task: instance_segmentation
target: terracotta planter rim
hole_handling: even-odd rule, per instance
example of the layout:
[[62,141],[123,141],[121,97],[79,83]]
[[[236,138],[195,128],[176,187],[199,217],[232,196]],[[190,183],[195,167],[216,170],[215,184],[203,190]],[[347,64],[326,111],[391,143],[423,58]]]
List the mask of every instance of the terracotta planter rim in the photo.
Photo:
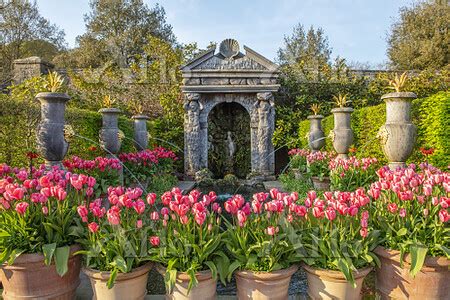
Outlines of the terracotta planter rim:
[[322,119],[325,117],[322,115],[310,115],[306,118],[309,119]]
[[[36,263],[43,263],[44,259],[44,255],[41,253],[24,253],[26,254],[22,254],[15,259],[14,264],[10,265],[6,263],[4,263],[2,267],[12,268],[17,267],[19,267],[19,265],[25,265]],[[74,244],[70,246],[69,259],[75,255],[72,254],[82,249],[80,245],[78,244]],[[51,266],[55,263],[52,261]]]
[[37,94],[36,93],[35,99],[42,99],[49,100],[53,102],[58,102],[58,101],[62,102],[66,102],[72,98],[66,93],[48,92],[41,92]]
[[354,111],[354,109],[350,107],[337,107],[339,108],[334,108],[330,111],[333,113],[350,113]]
[[140,119],[149,120],[150,118],[150,117],[146,115],[141,114],[135,115],[134,115],[130,118],[135,119],[142,120]]
[[[208,280],[212,278],[212,272],[209,270],[203,270],[196,273],[196,277],[198,281],[203,281]],[[190,280],[190,276],[185,272],[177,272],[177,276],[176,277],[177,279],[182,281],[186,281]],[[163,276],[165,275],[166,271],[166,267],[165,267],[161,264],[156,264],[155,267],[158,273],[159,273]]]
[[418,97],[417,96],[415,93],[411,92],[391,92],[393,93],[389,93],[382,96],[381,97],[382,100],[386,99],[387,100],[394,98],[402,99],[407,100],[412,100]]
[[277,280],[290,277],[298,270],[298,265],[292,265],[291,267],[271,272],[256,272],[247,270],[237,271],[235,273],[236,276],[239,276],[247,279],[263,281],[270,281]]
[[[426,256],[424,264],[424,267],[450,267],[450,260],[443,256],[439,257]],[[382,246],[378,246],[374,251],[376,254],[385,258],[393,260],[400,262],[400,252],[401,251],[388,249]],[[409,253],[405,253],[402,260],[408,264],[411,264],[411,256]]]
[[[131,272],[125,273],[120,273],[120,272],[117,274],[116,281],[120,281],[127,280],[137,277],[141,276],[143,274],[148,273],[151,269],[153,265],[152,261],[147,263],[139,267],[132,269]],[[109,279],[111,272],[107,271],[101,271],[85,267],[83,267],[81,271],[87,275],[87,276],[92,278],[97,279],[104,281],[106,281]]]
[[[340,280],[346,281],[346,279],[344,275],[341,271],[322,269],[313,267],[308,265],[304,263],[302,263],[302,267],[306,270],[306,272],[313,274],[320,277],[323,277],[335,280],[342,281]],[[368,267],[361,268],[356,271],[352,271],[355,280],[366,276],[373,270],[373,266],[366,266]]]
[[113,113],[117,114],[121,113],[121,110],[117,108],[102,108],[97,111],[100,113],[110,113],[115,114]]

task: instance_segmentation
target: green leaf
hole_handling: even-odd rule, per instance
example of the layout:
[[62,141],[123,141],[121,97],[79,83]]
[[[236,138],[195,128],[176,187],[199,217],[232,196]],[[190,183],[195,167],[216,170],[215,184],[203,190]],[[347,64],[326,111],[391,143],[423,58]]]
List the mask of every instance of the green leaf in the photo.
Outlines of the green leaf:
[[351,283],[354,288],[356,287],[356,284],[353,277],[352,271],[351,271],[347,261],[345,259],[341,258],[339,258],[337,262],[337,266],[339,270],[343,273],[349,283]]
[[127,266],[126,262],[123,257],[122,257],[118,255],[114,259],[110,264],[111,265],[118,269],[120,272],[125,273],[127,272]]
[[62,277],[68,270],[68,262],[70,251],[70,247],[68,246],[63,246],[65,247],[60,247],[56,248],[56,250],[54,254],[55,258],[56,270],[58,274]]
[[216,280],[217,278],[217,273],[218,273],[216,265],[215,266],[214,262],[210,261],[206,261],[205,263],[209,268],[211,270],[213,279]]
[[107,286],[109,290],[110,289],[114,286],[115,280],[117,276],[118,272],[118,269],[116,268],[114,268],[110,274],[110,276],[107,282]]
[[8,264],[11,265],[13,264],[16,258],[22,254],[25,250],[18,249],[14,249],[10,254],[8,258],[7,257],[8,261]]
[[402,236],[406,234],[407,234],[407,230],[406,228],[402,228],[397,231],[397,236]]
[[410,274],[413,278],[419,272],[423,265],[426,257],[426,254],[428,250],[428,248],[422,245],[416,244],[412,244],[410,247],[411,261],[411,265]]
[[241,262],[237,261],[235,261],[231,264],[230,265],[228,269],[228,273],[227,277],[228,281],[230,281],[232,276],[233,272],[241,266]]
[[46,244],[42,246],[42,249],[44,257],[44,262],[47,266],[51,264],[52,258],[55,252],[56,248],[56,243],[51,243],[53,244]]

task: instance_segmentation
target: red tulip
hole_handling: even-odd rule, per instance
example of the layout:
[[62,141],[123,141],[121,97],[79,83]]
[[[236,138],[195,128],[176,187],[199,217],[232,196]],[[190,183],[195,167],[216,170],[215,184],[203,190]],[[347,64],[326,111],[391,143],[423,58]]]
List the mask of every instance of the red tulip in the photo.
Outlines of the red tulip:
[[367,237],[368,233],[368,229],[365,227],[360,229],[360,234],[363,238]]
[[144,213],[145,209],[145,204],[143,200],[140,199],[138,200],[137,201],[133,203],[133,207],[138,214],[140,214]]
[[154,205],[154,204],[156,201],[157,195],[154,193],[151,193],[147,194],[146,198],[147,202],[150,206]]
[[388,208],[389,212],[394,213],[396,213],[398,208],[396,203],[391,203],[387,205],[387,210]]
[[15,209],[18,214],[23,215],[24,215],[29,205],[27,202],[19,202],[18,204],[17,202]]
[[108,220],[111,225],[116,225],[120,224],[120,208],[116,206],[113,206],[108,210],[107,215]]
[[150,213],[150,219],[154,221],[157,221],[159,219],[159,215],[157,211],[154,211]]
[[439,218],[441,221],[441,222],[445,223],[449,221],[450,220],[450,216],[448,212],[446,211],[448,210],[442,209],[439,212]]
[[333,221],[336,217],[336,212],[334,208],[330,207],[328,207],[325,212],[325,215],[328,220]]
[[317,207],[313,207],[312,213],[313,211],[313,216],[319,219],[323,217],[324,216],[324,212],[323,207],[319,207],[315,206]]
[[149,240],[152,246],[154,247],[158,247],[160,244],[160,238],[157,236],[151,236]]
[[99,225],[95,222],[92,222],[88,224],[88,227],[89,231],[93,232],[91,233],[96,233],[99,229]]
[[88,210],[85,205],[81,205],[77,207],[77,211],[79,215],[82,219],[83,222],[87,222],[88,220],[87,221]]

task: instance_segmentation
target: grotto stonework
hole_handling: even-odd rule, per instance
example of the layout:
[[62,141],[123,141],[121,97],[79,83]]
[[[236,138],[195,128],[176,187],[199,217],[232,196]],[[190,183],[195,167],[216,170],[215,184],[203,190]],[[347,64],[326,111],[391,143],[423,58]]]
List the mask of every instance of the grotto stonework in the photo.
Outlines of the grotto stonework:
[[[273,93],[279,90],[278,77],[278,66],[244,45],[245,54],[240,51],[238,42],[228,38],[222,42],[217,53],[215,47],[206,51],[182,67],[184,101],[185,117],[184,121],[185,139],[185,173],[190,176],[195,176],[196,172],[208,167],[208,153],[215,142],[208,133],[208,123],[210,112],[220,103],[237,103],[244,107],[249,116],[250,147],[250,173],[257,175],[263,175],[270,178],[274,173],[274,150],[272,142],[272,137],[274,129],[275,114]],[[235,151],[232,156],[240,151],[236,142],[242,139],[235,134],[241,134],[236,130],[227,130],[226,138],[228,153]],[[233,166],[232,171],[237,170]]]

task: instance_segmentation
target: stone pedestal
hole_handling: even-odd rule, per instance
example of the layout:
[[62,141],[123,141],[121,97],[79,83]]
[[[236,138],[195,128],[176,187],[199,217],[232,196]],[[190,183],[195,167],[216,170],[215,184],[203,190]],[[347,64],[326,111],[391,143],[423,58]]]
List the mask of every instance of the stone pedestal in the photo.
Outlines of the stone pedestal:
[[111,156],[116,156],[120,149],[121,143],[119,138],[118,117],[121,112],[118,108],[104,108],[99,110],[102,115],[102,127],[100,133],[100,144],[105,151]]
[[311,115],[306,118],[310,120],[310,128],[308,136],[308,143],[310,148],[313,152],[318,151],[325,146],[325,137],[324,132],[322,128],[321,122],[324,117],[321,115]]
[[38,150],[43,158],[44,158],[47,166],[51,166],[56,165],[62,167],[61,163],[68,150],[68,144],[64,138],[65,116],[64,118],[66,102],[71,99],[66,93],[54,93],[44,92],[36,95],[36,99],[41,103],[41,119],[37,131],[37,140]]
[[348,158],[348,152],[350,147],[353,142],[353,132],[351,128],[351,114],[354,110],[352,108],[345,107],[341,108],[335,108],[331,110],[334,116],[334,128],[331,135],[332,137],[333,146],[338,155],[337,157],[345,159]]
[[147,120],[149,120],[149,117],[145,115],[135,115],[131,117],[134,121],[134,140],[135,148],[139,151],[141,151],[147,149],[148,145],[148,140],[149,140],[148,136],[147,125]]
[[393,169],[406,166],[406,161],[412,152],[414,147],[417,134],[417,128],[411,121],[411,102],[417,97],[414,93],[408,92],[397,92],[384,95],[381,97],[386,103],[386,122],[380,129],[378,136],[380,139],[383,151],[388,159],[390,168]]

